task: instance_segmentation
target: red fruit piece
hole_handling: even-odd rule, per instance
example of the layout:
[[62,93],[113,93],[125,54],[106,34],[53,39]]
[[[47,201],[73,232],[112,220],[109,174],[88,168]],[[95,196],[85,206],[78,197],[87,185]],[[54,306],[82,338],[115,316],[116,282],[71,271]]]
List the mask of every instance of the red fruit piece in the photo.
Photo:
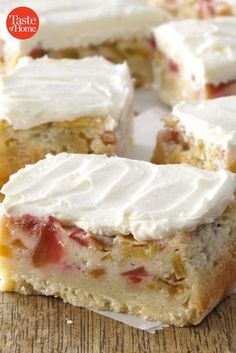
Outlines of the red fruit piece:
[[32,261],[35,267],[41,267],[50,264],[54,264],[60,261],[64,254],[64,246],[60,239],[60,234],[62,229],[59,222],[53,217],[48,217],[48,218],[41,220],[43,221],[39,224],[40,228],[40,237],[35,248],[34,249],[32,257]]
[[169,143],[178,144],[180,142],[180,138],[178,132],[175,131],[171,129],[163,129],[160,133],[160,137],[164,143],[171,144]]
[[114,133],[110,131],[105,131],[101,137],[102,140],[105,145],[110,144],[115,144],[117,142],[117,138],[115,134],[116,133]]
[[44,49],[40,48],[35,48],[31,50],[28,54],[28,56],[29,56],[35,59],[35,58],[39,58],[44,56],[46,53],[46,51]]
[[81,246],[89,247],[90,243],[91,245],[90,239],[86,237],[86,235],[87,233],[83,230],[79,228],[76,229],[76,230],[69,235],[69,237],[73,239],[78,242]]
[[97,249],[104,251],[111,249],[112,245],[108,242],[106,242],[102,239],[91,235],[88,237],[86,232],[83,230],[79,228],[76,229],[76,230],[69,235],[69,237],[73,239],[79,243],[80,245],[88,248],[90,247],[94,247]]
[[115,63],[114,58],[113,58],[110,56],[106,56],[105,58],[109,61],[113,63]]
[[216,12],[214,2],[211,0],[201,0],[199,4],[199,8],[198,13],[199,18],[207,18],[216,16]]
[[208,84],[206,88],[207,92],[207,98],[216,98],[226,96],[235,95],[236,93],[236,82],[231,82],[229,83],[223,83],[216,86],[212,84]]
[[180,6],[178,2],[178,0],[166,0],[166,5],[169,10],[174,10],[178,9],[179,5]]
[[42,224],[43,220],[37,217],[27,214],[26,214],[21,217],[17,218],[14,219],[14,224],[19,228],[23,230],[24,232],[29,233],[33,236],[38,236],[40,235],[40,231]]
[[175,74],[179,72],[179,68],[178,64],[173,61],[174,60],[169,59],[168,62],[168,69],[170,72]]
[[151,36],[148,40],[149,45],[151,49],[155,50],[157,47],[156,42],[153,36]]
[[148,273],[144,267],[144,265],[133,270],[125,272],[124,272],[120,275],[127,277],[130,282],[135,283],[140,283],[144,278],[148,276]]

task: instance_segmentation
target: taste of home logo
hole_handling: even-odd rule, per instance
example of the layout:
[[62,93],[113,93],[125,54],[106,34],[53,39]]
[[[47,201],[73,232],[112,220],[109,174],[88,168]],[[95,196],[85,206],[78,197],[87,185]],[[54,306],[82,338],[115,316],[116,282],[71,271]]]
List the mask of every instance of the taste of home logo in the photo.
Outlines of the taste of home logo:
[[8,30],[11,35],[16,38],[19,39],[23,40],[28,39],[32,37],[37,33],[39,26],[39,18],[37,14],[31,8],[25,7],[17,7],[10,12],[7,17],[6,24]]

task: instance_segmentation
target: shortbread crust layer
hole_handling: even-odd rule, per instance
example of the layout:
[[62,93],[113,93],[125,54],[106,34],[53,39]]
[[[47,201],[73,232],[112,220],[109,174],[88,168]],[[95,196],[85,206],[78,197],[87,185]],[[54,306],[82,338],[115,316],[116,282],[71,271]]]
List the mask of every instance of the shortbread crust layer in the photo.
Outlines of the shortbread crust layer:
[[95,117],[82,117],[74,121],[57,122],[45,124],[25,130],[16,130],[5,121],[0,121],[0,152],[1,156],[0,165],[0,186],[7,182],[10,176],[18,170],[28,164],[32,164],[44,158],[48,153],[57,154],[64,152],[73,153],[97,154],[116,155],[125,155],[131,142],[132,118],[132,111],[130,108],[130,123],[125,124],[112,131],[108,131],[104,129],[104,124],[103,120]]
[[54,296],[62,298],[65,302],[95,310],[108,310],[136,315],[148,320],[157,320],[167,324],[173,324],[177,326],[184,326],[199,323],[228,292],[236,280],[235,244],[236,240],[235,206],[231,205],[221,217],[211,224],[198,227],[194,232],[173,234],[170,238],[161,241],[137,242],[130,236],[101,237],[89,234],[68,224],[63,224],[53,217],[42,218],[26,215],[15,218],[1,218],[0,235],[1,290],[14,291],[26,294],[35,293]]
[[192,135],[186,135],[182,127],[178,127],[178,122],[166,119],[166,127],[158,133],[156,146],[152,158],[152,162],[158,164],[173,164],[186,163],[200,168],[214,171],[220,168],[225,168],[232,172],[236,172],[236,160],[235,155],[232,150],[223,148],[220,146],[211,146],[202,140],[198,139]]
[[156,147],[153,155],[152,162],[159,164],[170,164],[187,163],[197,167],[214,171],[223,168],[232,172],[236,172],[236,124],[235,120],[236,108],[236,96],[230,96],[202,102],[183,102],[177,105],[173,109],[172,114],[164,119],[164,128],[158,132]]

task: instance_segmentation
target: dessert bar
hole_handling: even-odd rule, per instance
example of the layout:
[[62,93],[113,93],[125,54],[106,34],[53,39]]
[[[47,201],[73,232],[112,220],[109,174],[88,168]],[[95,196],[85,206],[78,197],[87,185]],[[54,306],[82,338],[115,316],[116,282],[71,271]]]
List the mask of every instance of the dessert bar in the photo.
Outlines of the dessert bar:
[[236,210],[235,201],[236,179],[235,175],[225,170],[212,172],[186,165],[166,165],[160,166],[146,162],[106,156],[70,154],[63,153],[56,156],[51,155],[34,165],[29,165],[17,172],[1,190],[6,195],[3,202],[0,226],[0,253],[1,291],[14,291],[25,294],[38,293],[62,298],[65,302],[95,310],[108,310],[136,315],[142,318],[179,326],[198,324],[227,294],[236,281]]
[[19,57],[26,56],[39,57],[45,55],[55,58],[79,58],[97,55],[103,56],[114,63],[120,63],[127,61],[138,86],[150,83],[152,79],[152,62],[154,50],[154,43],[151,32],[151,28],[167,20],[169,16],[161,9],[153,9],[143,0],[111,0],[107,1],[95,0],[72,0],[68,1],[60,0],[56,1],[40,0],[31,1],[27,0],[22,0],[22,6],[29,6],[39,15],[40,27],[36,35],[27,40],[18,40],[12,37],[8,32],[5,24],[7,15],[11,9],[20,5],[20,0],[2,2],[0,7],[0,38],[4,41],[3,48],[3,59],[5,63],[5,69],[9,70],[17,61]]
[[165,118],[165,128],[158,133],[157,143],[152,160],[155,163],[165,164],[188,163],[201,168],[212,170],[216,170],[220,168],[225,168],[236,173],[236,96],[227,97],[210,100],[203,102],[183,102],[174,107],[171,115]]
[[33,163],[43,158],[48,153],[70,152],[125,155],[131,138],[133,114],[133,87],[128,67],[125,63],[115,65],[101,57],[84,58],[79,60],[69,59],[58,60],[45,57],[35,60],[27,57],[21,58],[14,71],[0,78],[0,187],[7,181],[10,175],[26,164]]
[[236,17],[221,17],[217,18],[204,20],[191,20],[177,21],[162,25],[154,29],[154,33],[157,47],[154,66],[155,68],[155,83],[156,89],[161,100],[168,105],[172,106],[183,100],[202,100],[209,99],[236,94]]

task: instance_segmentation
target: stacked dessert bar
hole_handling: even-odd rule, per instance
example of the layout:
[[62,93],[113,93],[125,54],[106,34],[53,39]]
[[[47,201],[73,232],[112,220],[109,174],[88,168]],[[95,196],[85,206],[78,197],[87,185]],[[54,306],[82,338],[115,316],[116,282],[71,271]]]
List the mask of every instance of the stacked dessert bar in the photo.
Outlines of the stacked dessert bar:
[[10,175],[26,164],[33,163],[43,158],[48,153],[73,152],[82,153],[110,154],[124,155],[131,139],[133,111],[133,87],[128,67],[125,63],[115,65],[101,57],[85,58],[80,60],[70,59],[55,60],[45,57],[40,59],[22,58],[13,72],[1,78],[0,89],[0,186],[7,181]]
[[173,106],[182,100],[201,100],[236,94],[236,17],[220,17],[215,19],[205,20],[188,20],[172,22],[162,25],[154,29],[154,33],[157,46],[155,60],[155,84],[160,98],[165,104]]
[[175,163],[188,163],[203,169],[216,170],[222,167],[236,173],[236,95],[229,97],[221,98],[205,101],[200,103],[194,102],[183,102],[175,106],[171,114],[165,118],[165,128],[158,133],[157,143],[155,151],[152,159],[154,163],[162,164]]
[[[140,86],[152,82],[152,77],[151,62],[153,54],[153,43],[151,31],[151,27],[156,26],[168,18],[166,14],[162,9],[153,9],[146,4],[144,0],[111,0],[107,1],[93,0],[73,0],[67,1],[61,0],[57,1],[37,0],[32,4],[32,1],[26,0],[15,0],[10,2],[6,1],[1,4],[0,29],[0,37],[3,41],[3,53],[2,60],[4,61],[6,70],[14,66],[19,57],[26,56],[39,57],[45,55],[55,58],[81,58],[88,56],[100,55],[115,63],[121,63],[126,60],[130,67],[132,75],[136,80],[136,84]],[[28,40],[20,41],[12,37],[8,32],[5,25],[6,17],[10,10],[21,3],[25,6],[33,7],[40,19],[40,26],[39,30],[35,36]]]

